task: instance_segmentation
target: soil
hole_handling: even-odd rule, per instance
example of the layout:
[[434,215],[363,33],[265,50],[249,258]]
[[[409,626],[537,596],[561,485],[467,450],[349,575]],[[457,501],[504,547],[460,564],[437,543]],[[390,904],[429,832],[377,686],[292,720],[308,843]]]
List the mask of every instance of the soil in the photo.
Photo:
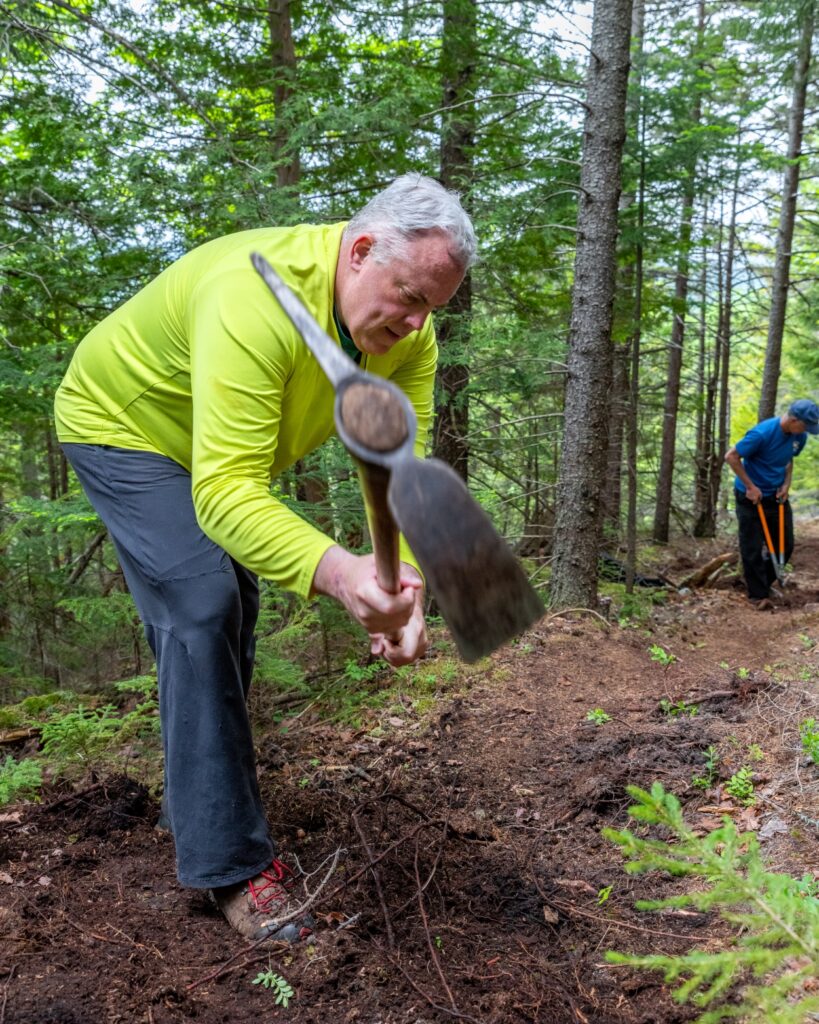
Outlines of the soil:
[[[648,787],[657,779],[681,798],[688,818],[706,831],[726,812],[760,833],[771,866],[800,875],[817,870],[819,777],[800,750],[798,723],[818,712],[819,642],[819,530],[802,525],[795,560],[795,582],[774,612],[755,612],[735,586],[671,595],[640,624],[623,627],[592,614],[550,615],[524,638],[473,669],[425,715],[394,709],[354,732],[303,715],[258,738],[260,777],[270,822],[288,857],[297,856],[315,889],[331,856],[340,849],[340,862],[313,906],[318,925],[310,941],[295,947],[251,943],[230,932],[204,894],[177,886],[172,838],[155,827],[160,807],[143,786],[125,776],[98,780],[78,792],[46,792],[43,802],[4,809],[0,842],[0,1024],[159,1024],[276,1021],[375,1024],[436,1024],[447,1021],[625,1024],[676,1024],[697,1015],[673,1002],[661,976],[606,963],[605,950],[681,952],[718,945],[727,925],[706,913],[636,911],[635,899],[671,895],[680,883],[659,874],[628,876],[620,854],[600,829],[627,825],[628,783]],[[722,788],[706,792],[692,784],[710,744],[718,747],[722,782],[745,763],[754,768],[757,799],[750,811],[733,803]],[[727,546],[713,542],[665,551],[660,571],[676,580]],[[295,992],[286,1009],[253,978],[269,968],[286,978]],[[660,700],[700,705],[696,716],[663,714]],[[649,656],[652,643],[676,654],[665,668]],[[611,715],[601,726],[585,719],[594,707]]]

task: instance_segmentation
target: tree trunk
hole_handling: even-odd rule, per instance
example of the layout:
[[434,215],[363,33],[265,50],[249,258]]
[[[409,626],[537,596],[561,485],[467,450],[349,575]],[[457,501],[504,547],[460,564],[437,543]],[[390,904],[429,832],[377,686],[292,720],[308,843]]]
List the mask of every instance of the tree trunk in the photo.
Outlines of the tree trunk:
[[[441,63],[443,86],[443,122],[440,156],[440,180],[445,187],[463,192],[467,209],[473,180],[474,112],[474,62],[477,43],[477,17],[475,0],[444,0]],[[440,357],[438,372],[438,396],[434,437],[434,454],[454,468],[465,482],[468,477],[469,382],[470,378],[467,355],[470,340],[472,303],[471,275],[467,275],[440,318],[438,329]]]
[[[733,306],[733,272],[736,249],[736,226],[741,164],[739,143],[733,184],[724,277],[715,344],[713,371],[709,380],[708,401],[710,432],[704,451],[708,459],[704,464],[707,471],[702,504],[694,526],[694,535],[698,537],[712,537],[716,536],[718,499],[728,432],[728,377]],[[718,411],[714,422],[714,409],[717,403],[717,391],[719,387]]]
[[[693,156],[686,170],[680,228],[679,262],[676,274],[672,332],[670,342],[663,416],[663,430],[653,533],[654,540],[659,543],[668,542],[675,455],[677,425],[689,281],[689,264],[696,181],[696,156]],[[697,52],[700,51],[705,25],[705,0],[699,0],[698,11]],[[698,90],[691,116],[692,125],[697,126],[701,119],[701,98]]]
[[271,59],[275,76],[274,95],[275,117],[273,137],[273,150],[276,163],[277,184],[279,188],[297,186],[301,178],[299,153],[289,145],[290,128],[287,110],[294,93],[296,62],[290,7],[290,0],[268,0],[267,15],[271,49]]
[[[629,377],[628,373],[629,353],[628,345],[618,343],[613,349],[612,383],[609,395],[608,413],[606,486],[604,496],[604,520],[613,537],[618,538],[620,527],[621,488],[624,430],[629,398]],[[634,289],[630,282],[629,292]]]
[[[680,392],[689,282],[689,264],[696,181],[696,155],[686,169],[680,227],[679,258],[675,282],[675,295],[673,303],[673,322],[670,342],[663,414],[663,428],[653,534],[654,540],[659,543],[668,542],[676,443],[677,421]],[[698,11],[697,49],[699,52],[705,25],[705,1],[699,0]],[[697,91],[691,117],[692,125],[697,126],[701,119],[701,98]]]
[[602,490],[605,483],[607,395],[611,380],[612,345],[611,334],[616,262],[617,208],[621,179],[621,160],[624,141],[632,0],[597,0],[594,7],[590,60],[588,74],[572,309],[565,400],[564,439],[560,470],[551,591],[552,606],[594,606],[597,598],[597,568],[602,520]]
[[633,64],[627,113],[627,130],[634,136],[638,159],[638,172],[636,192],[637,212],[631,319],[628,346],[630,357],[629,391],[625,427],[627,482],[626,549],[626,592],[632,594],[636,570],[638,479],[637,468],[638,424],[642,304],[642,295],[644,275],[644,238],[646,169],[645,150],[646,118],[642,91],[644,30],[645,26],[645,0],[634,0],[631,29]]
[[775,415],[789,283],[790,263],[799,184],[806,97],[808,84],[815,16],[815,6],[812,0],[803,9],[800,39],[794,71],[793,92],[789,118],[788,162],[784,175],[782,202],[776,245],[775,261],[771,287],[771,302],[765,363],[758,413],[759,421]]

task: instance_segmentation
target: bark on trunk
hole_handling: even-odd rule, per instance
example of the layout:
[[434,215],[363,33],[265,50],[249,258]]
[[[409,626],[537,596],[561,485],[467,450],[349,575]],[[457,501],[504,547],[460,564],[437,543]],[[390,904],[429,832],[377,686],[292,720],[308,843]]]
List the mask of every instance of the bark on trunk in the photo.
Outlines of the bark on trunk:
[[609,395],[608,422],[607,467],[605,494],[605,525],[613,537],[618,538],[620,527],[621,489],[624,432],[629,398],[629,383],[628,374],[629,352],[627,345],[617,344],[613,352],[612,384]]
[[639,379],[641,339],[642,293],[644,275],[644,255],[643,238],[645,215],[645,186],[646,172],[645,149],[646,118],[642,95],[643,49],[645,18],[645,0],[635,0],[632,16],[632,40],[633,70],[627,116],[628,129],[635,137],[638,159],[636,242],[633,279],[632,316],[628,347],[630,355],[629,393],[625,427],[626,437],[627,497],[626,540],[626,592],[632,594],[636,573],[638,477],[637,470]]
[[[676,433],[680,391],[689,281],[689,263],[696,182],[696,156],[693,156],[686,171],[680,229],[680,252],[675,284],[672,332],[670,342],[663,416],[663,429],[653,533],[654,541],[665,544],[669,538],[669,531],[676,443]],[[697,51],[701,49],[700,43],[705,29],[705,2],[700,0],[698,8]],[[691,116],[692,125],[697,126],[701,119],[701,99],[698,91]]]
[[300,161],[298,151],[291,148],[289,144],[290,129],[288,121],[287,110],[293,96],[296,67],[296,58],[292,32],[290,0],[268,0],[267,15],[271,47],[271,58],[275,77],[274,92],[275,120],[273,136],[273,150],[276,161],[277,187],[294,187],[300,182]]
[[815,4],[811,2],[805,5],[802,18],[799,46],[794,70],[793,93],[789,119],[788,163],[784,176],[782,201],[771,290],[771,302],[766,353],[758,415],[760,421],[775,415],[789,284],[790,262],[798,193],[806,101],[815,17]]
[[[733,272],[736,248],[736,226],[740,173],[740,158],[738,153],[733,184],[724,276],[713,362],[713,370],[709,378],[706,406],[706,421],[707,433],[704,441],[701,464],[703,473],[698,509],[693,532],[696,537],[714,537],[716,533],[719,492],[727,434],[728,375],[733,305]],[[719,398],[717,410],[717,393],[719,389]]]
[[[444,109],[440,156],[440,181],[446,187],[463,193],[467,209],[473,178],[474,110],[474,62],[477,43],[477,17],[475,0],[444,0],[441,63]],[[468,477],[469,445],[469,404],[468,391],[470,376],[467,356],[471,331],[472,294],[471,275],[467,276],[442,315],[438,329],[440,359],[438,373],[438,397],[434,435],[434,454],[454,468],[465,482]]]
[[612,344],[611,333],[616,262],[617,210],[621,179],[621,160],[625,134],[625,111],[628,76],[632,0],[597,0],[594,7],[590,60],[588,74],[572,309],[565,404],[565,424],[559,483],[551,593],[551,604],[556,607],[576,606],[593,607],[597,598],[597,568],[602,520],[602,490],[605,483],[607,394],[611,379]]

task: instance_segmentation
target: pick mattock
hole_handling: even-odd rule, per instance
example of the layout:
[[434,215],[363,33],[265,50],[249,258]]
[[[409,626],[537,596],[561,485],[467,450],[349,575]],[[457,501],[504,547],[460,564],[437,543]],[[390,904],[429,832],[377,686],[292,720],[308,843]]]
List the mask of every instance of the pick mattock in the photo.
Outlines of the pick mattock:
[[482,657],[525,630],[542,616],[544,607],[512,552],[456,473],[439,459],[417,459],[413,452],[416,428],[415,412],[404,393],[392,383],[360,369],[328,335],[260,253],[253,253],[251,261],[318,362],[335,390],[335,424],[339,438],[357,462],[370,512],[377,577],[383,589],[396,594],[400,588],[398,529],[404,534],[466,662]]
[[761,500],[757,505],[758,511],[764,534],[767,549],[772,562],[779,585],[785,587],[785,513],[784,502],[778,502],[779,518],[779,550],[775,551],[765,512]]

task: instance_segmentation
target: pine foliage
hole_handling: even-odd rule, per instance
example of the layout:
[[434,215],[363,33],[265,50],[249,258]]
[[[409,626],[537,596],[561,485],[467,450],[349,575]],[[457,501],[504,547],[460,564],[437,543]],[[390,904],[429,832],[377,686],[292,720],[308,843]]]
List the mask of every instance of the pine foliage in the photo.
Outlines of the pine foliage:
[[698,1024],[740,1019],[751,1024],[800,1024],[819,1009],[819,995],[814,988],[819,966],[819,900],[812,878],[798,879],[766,869],[755,834],[738,832],[733,822],[726,817],[722,827],[701,837],[685,822],[678,799],[656,782],[649,793],[633,785],[627,790],[636,803],[628,811],[636,821],[659,829],[659,837],[647,829],[605,830],[605,835],[623,849],[628,873],[658,871],[691,880],[684,893],[664,899],[638,902],[638,908],[648,910],[689,907],[718,913],[734,932],[733,939],[717,952],[697,950],[678,956],[659,954],[639,957],[610,951],[609,961],[661,971],[668,983],[675,985],[674,996],[679,1003],[689,1001],[704,1011],[697,1019]]

